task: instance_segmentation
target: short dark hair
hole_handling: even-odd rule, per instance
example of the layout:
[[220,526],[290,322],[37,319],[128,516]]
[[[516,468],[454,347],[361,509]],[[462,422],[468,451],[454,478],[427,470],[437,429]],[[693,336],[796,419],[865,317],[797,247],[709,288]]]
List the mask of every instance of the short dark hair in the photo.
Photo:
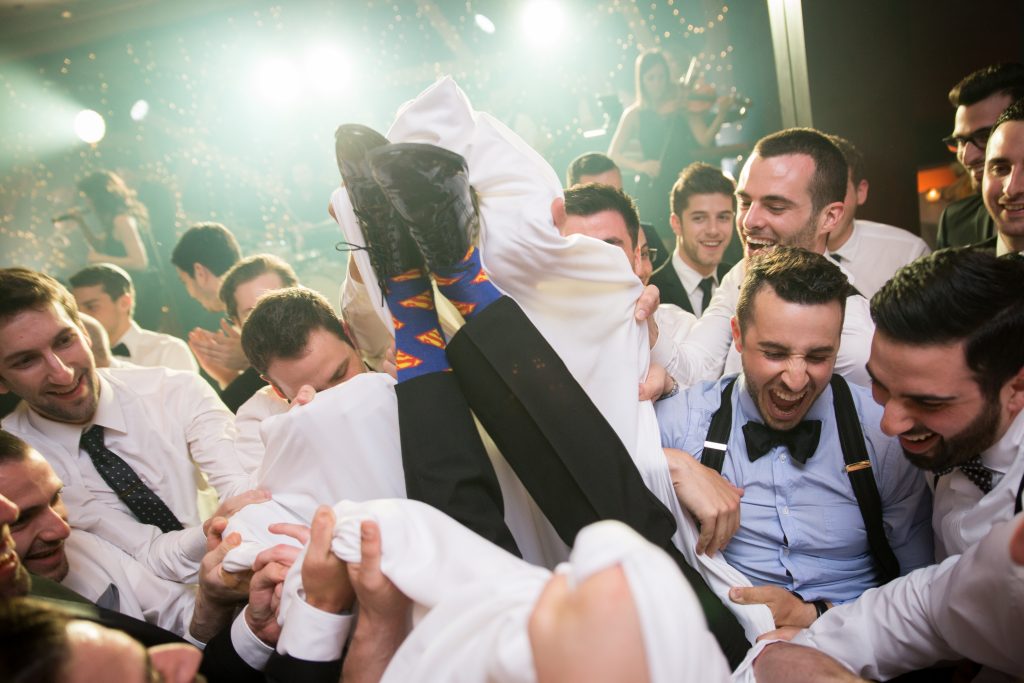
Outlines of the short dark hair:
[[1002,386],[1024,366],[1024,297],[1020,293],[1024,280],[1024,260],[1016,258],[998,258],[994,254],[966,247],[941,250],[904,266],[871,299],[871,313],[877,331],[896,342],[914,346],[947,345],[963,342],[966,362],[983,392],[991,398],[997,396]]
[[753,305],[756,294],[768,284],[783,301],[804,305],[821,305],[836,301],[845,315],[846,298],[851,294],[849,281],[837,265],[822,255],[801,248],[778,245],[772,249],[749,260],[736,307],[736,314],[741,331],[745,331],[753,314]]
[[268,293],[259,299],[242,329],[241,340],[243,350],[253,367],[262,374],[266,374],[269,364],[276,358],[293,359],[299,357],[306,348],[312,331],[322,328],[333,334],[347,344],[354,347],[337,315],[323,295],[303,287],[292,287]]
[[283,287],[293,287],[298,285],[298,278],[290,265],[278,257],[271,254],[259,254],[242,259],[227,271],[223,278],[219,292],[219,297],[224,304],[229,318],[238,323],[238,311],[235,293],[239,286],[266,273],[276,273],[281,280]]
[[0,430],[0,465],[10,462],[20,462],[25,460],[29,455],[31,446],[23,440],[11,433],[4,430]]
[[599,175],[614,170],[619,170],[618,166],[608,155],[598,152],[589,152],[576,157],[570,164],[567,170],[567,188],[579,184],[581,177]]
[[736,207],[735,186],[733,181],[722,173],[720,169],[703,162],[693,162],[683,170],[673,186],[671,192],[671,212],[679,217],[688,207],[689,201],[691,196],[703,194],[723,194],[731,198],[734,211]]
[[49,275],[21,267],[0,268],[0,321],[14,316],[28,309],[43,310],[55,303],[61,306],[76,325],[80,325],[79,311],[74,298],[62,284]]
[[814,162],[815,169],[810,181],[808,189],[812,200],[812,210],[815,215],[819,214],[826,205],[835,202],[842,202],[845,197],[848,178],[848,171],[846,162],[841,151],[830,139],[820,132],[811,128],[790,128],[772,134],[762,138],[755,144],[754,153],[763,158],[769,158],[786,155],[799,154],[810,156]]
[[634,249],[638,244],[639,220],[636,208],[632,199],[622,191],[607,185],[595,183],[588,183],[567,189],[564,194],[565,204],[565,210],[568,215],[583,216],[589,216],[608,210],[614,211],[620,214],[624,220]]
[[990,131],[993,133],[1004,123],[1008,121],[1024,121],[1024,98],[1015,101],[1006,109],[1000,115]]
[[179,239],[172,252],[171,261],[179,269],[191,277],[195,277],[194,267],[196,263],[201,264],[216,276],[221,276],[241,258],[241,251],[235,236],[223,225],[214,221],[194,224]]
[[100,263],[86,267],[71,276],[69,282],[72,288],[100,285],[112,300],[116,301],[126,294],[132,295],[134,300],[134,287],[130,275],[123,269],[115,265],[106,263]]
[[1002,63],[984,67],[966,76],[949,91],[948,98],[954,108],[973,105],[997,93],[1007,93],[1013,101],[1024,97],[1024,65],[1017,63]]
[[0,680],[27,683],[57,683],[65,679],[65,667],[71,655],[66,625],[73,619],[70,615],[33,598],[18,597],[0,601],[0,633],[4,634],[0,641]]
[[849,171],[850,177],[855,188],[862,180],[866,180],[866,167],[863,154],[858,150],[854,144],[845,138],[830,133],[827,137],[834,143],[844,156]]

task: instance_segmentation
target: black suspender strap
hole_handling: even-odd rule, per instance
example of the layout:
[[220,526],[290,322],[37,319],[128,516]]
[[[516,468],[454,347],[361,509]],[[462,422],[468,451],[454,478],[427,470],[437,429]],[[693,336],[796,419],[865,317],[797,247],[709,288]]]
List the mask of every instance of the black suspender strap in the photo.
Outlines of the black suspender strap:
[[701,460],[702,464],[721,474],[731,430],[732,412],[731,397],[736,378],[727,382],[722,392],[720,408],[713,415],[705,442]]
[[839,437],[847,472],[863,518],[870,548],[878,566],[884,584],[900,575],[899,563],[891,548],[884,530],[881,500],[866,449],[863,433],[860,427],[849,386],[841,376],[834,374],[831,384]]
[[[838,433],[846,469],[864,522],[870,549],[878,567],[883,584],[899,576],[900,570],[898,560],[892,550],[884,531],[881,499],[866,449],[865,442],[849,387],[841,376],[834,375],[831,382]],[[732,414],[731,397],[736,378],[727,382],[723,390],[720,407],[712,417],[700,462],[721,474],[731,430]],[[1022,495],[1019,491],[1017,507],[1020,512]]]
[[1014,512],[1015,515],[1021,513],[1024,508],[1024,476],[1022,476],[1021,482],[1018,488],[1015,505]]

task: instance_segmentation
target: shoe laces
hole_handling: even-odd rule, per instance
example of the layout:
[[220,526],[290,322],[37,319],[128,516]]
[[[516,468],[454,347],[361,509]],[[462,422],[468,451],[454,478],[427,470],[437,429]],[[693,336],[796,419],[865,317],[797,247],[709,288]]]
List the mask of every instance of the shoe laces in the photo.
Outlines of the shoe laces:
[[335,244],[335,250],[342,253],[347,253],[363,251],[367,253],[377,276],[377,281],[381,296],[381,305],[385,305],[386,281],[379,274],[379,264],[381,261],[379,251],[369,246],[355,244],[342,240]]

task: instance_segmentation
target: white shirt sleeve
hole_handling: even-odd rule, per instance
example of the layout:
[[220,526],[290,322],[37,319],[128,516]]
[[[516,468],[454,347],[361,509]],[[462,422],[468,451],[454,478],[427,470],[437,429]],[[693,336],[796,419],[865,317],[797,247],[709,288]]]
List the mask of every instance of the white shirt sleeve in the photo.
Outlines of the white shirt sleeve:
[[708,307],[694,325],[679,348],[677,370],[672,375],[684,386],[690,386],[702,381],[718,379],[722,375],[732,342],[731,320],[735,313],[741,284],[745,273],[745,262],[740,260],[723,278]]
[[873,679],[887,680],[905,672],[924,668],[941,661],[968,658],[980,664],[1009,673],[1024,672],[1024,648],[1020,648],[1020,616],[1024,611],[1024,567],[1012,563],[1009,556],[1009,537],[1018,523],[1024,523],[1024,514],[993,527],[989,535],[962,555],[950,557],[940,564],[922,568],[865,593],[855,601],[830,610],[794,639],[794,643],[812,646],[835,658],[859,675]]
[[655,312],[655,319],[659,329],[658,339],[655,345],[651,350],[651,362],[661,365],[677,382],[682,389],[688,386],[684,381],[685,377],[681,371],[682,344],[698,319],[692,314],[672,304],[661,304]]
[[198,364],[187,344],[175,338],[166,340],[160,347],[159,365],[171,369],[186,371],[199,372]]
[[209,384],[196,375],[189,373],[178,373],[168,379],[168,390],[164,396],[168,409],[177,411],[183,418],[186,439],[191,457],[216,490],[221,500],[241,493],[248,489],[250,478],[243,467],[236,451],[237,431],[234,424],[234,416],[226,407]]
[[273,652],[274,648],[260,640],[251,630],[245,620],[245,612],[249,607],[245,607],[236,617],[231,626],[231,642],[235,651],[244,662],[257,671],[262,671]]
[[297,599],[288,604],[287,613],[283,615],[283,625],[278,644],[278,651],[296,658],[308,661],[333,661],[341,658],[343,647],[348,637],[354,618],[351,613],[333,614],[311,606],[303,599]]

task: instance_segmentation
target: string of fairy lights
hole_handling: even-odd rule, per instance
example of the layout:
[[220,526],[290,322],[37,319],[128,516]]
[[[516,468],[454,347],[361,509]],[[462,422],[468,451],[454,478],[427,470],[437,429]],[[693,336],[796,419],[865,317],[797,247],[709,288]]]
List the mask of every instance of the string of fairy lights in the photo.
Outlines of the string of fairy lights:
[[[57,230],[51,218],[82,202],[73,189],[75,181],[98,167],[121,172],[153,213],[154,230],[166,246],[192,222],[217,219],[237,233],[247,252],[278,244],[300,250],[295,234],[324,221],[327,199],[338,179],[333,157],[333,129],[350,120],[385,129],[397,107],[440,75],[452,73],[479,108],[490,111],[514,128],[560,171],[578,152],[605,149],[615,124],[600,107],[599,96],[614,96],[625,106],[633,100],[633,61],[641,49],[662,48],[679,77],[693,56],[719,89],[735,86],[737,54],[732,25],[746,12],[711,0],[606,1],[550,0],[516,3],[481,0],[453,3],[418,0],[368,1],[364,3],[297,3],[235,7],[176,25],[130,31],[96,44],[0,65],[0,114],[7,132],[0,139],[0,265],[24,265],[64,276],[84,264],[86,249],[80,235]],[[85,109],[101,116],[106,134],[90,145],[73,136],[72,118]],[[528,4],[537,14],[529,26],[522,14]]]

